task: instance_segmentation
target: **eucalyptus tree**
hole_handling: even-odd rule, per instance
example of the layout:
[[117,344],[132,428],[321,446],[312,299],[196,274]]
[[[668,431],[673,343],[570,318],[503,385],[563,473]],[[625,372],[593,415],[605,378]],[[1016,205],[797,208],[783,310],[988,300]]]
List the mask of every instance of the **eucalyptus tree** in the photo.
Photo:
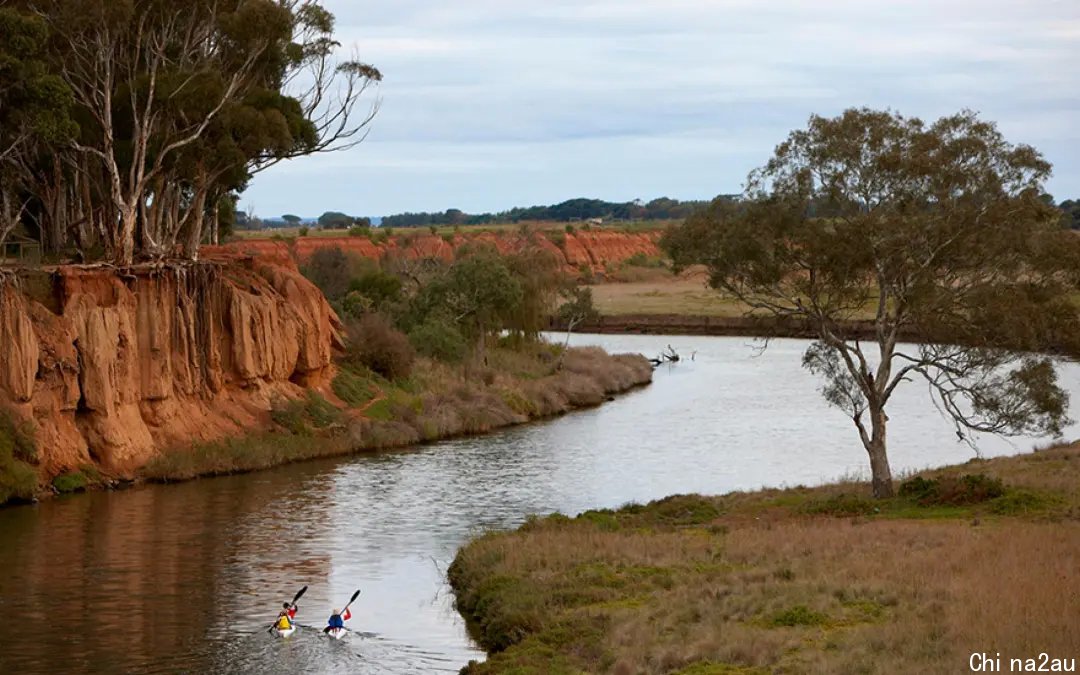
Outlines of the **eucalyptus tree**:
[[[812,116],[806,129],[793,131],[764,166],[752,173],[741,205],[718,202],[666,236],[665,245],[678,265],[705,263],[713,286],[744,302],[751,312],[803,322],[818,338],[804,354],[803,365],[825,379],[823,395],[851,418],[870,460],[874,496],[894,494],[887,452],[887,406],[899,386],[914,379],[922,380],[939,409],[953,422],[961,439],[970,430],[1000,434],[1060,434],[1067,421],[1068,396],[1058,383],[1051,350],[1075,355],[1080,337],[1080,321],[1068,293],[1077,286],[1080,261],[1077,238],[1062,227],[1060,215],[1039,196],[1051,165],[1031,146],[1008,143],[994,125],[967,111],[927,124],[892,112],[852,109],[834,118]],[[917,344],[901,344],[904,335]]]
[[216,239],[219,208],[227,196],[243,189],[253,174],[287,158],[347,148],[360,141],[377,108],[377,100],[366,113],[357,107],[367,89],[382,79],[375,67],[339,57],[340,45],[333,39],[334,17],[315,0],[192,0],[181,7],[165,0],[0,0],[2,9],[47,29],[45,61],[74,101],[73,116],[80,128],[65,152],[41,159],[21,172],[41,204],[34,215],[44,238],[57,248],[70,237],[83,247],[89,234],[103,242],[109,259],[127,265],[137,256],[164,257],[180,252],[194,258],[201,240]]
[[48,33],[47,27],[42,19],[0,6],[0,244],[20,221],[32,196],[27,189],[28,167],[38,156],[70,138],[78,130],[70,117],[71,95],[61,79],[51,72],[45,58]]

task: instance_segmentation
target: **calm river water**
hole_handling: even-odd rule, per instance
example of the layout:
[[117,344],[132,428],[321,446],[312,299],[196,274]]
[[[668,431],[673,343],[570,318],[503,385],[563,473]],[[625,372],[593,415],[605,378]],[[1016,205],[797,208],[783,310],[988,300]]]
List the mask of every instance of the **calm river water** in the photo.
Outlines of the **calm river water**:
[[[654,355],[670,343],[690,360],[657,370],[654,384],[599,408],[479,438],[443,442],[408,451],[301,464],[255,474],[51,500],[40,505],[0,509],[0,611],[5,620],[0,645],[0,672],[448,673],[483,655],[467,637],[444,581],[445,568],[462,542],[487,529],[512,527],[532,513],[569,513],[688,492],[718,493],[737,489],[815,483],[862,471],[867,461],[850,422],[817,395],[818,381],[799,367],[802,341],[776,341],[759,357],[747,338],[635,336],[578,336],[576,343]],[[964,461],[973,455],[925,398],[925,388],[912,384],[900,390],[890,409],[891,457],[896,471]],[[289,639],[274,638],[265,631],[277,608],[305,583],[311,587],[300,603],[301,631]],[[338,642],[318,633],[332,607],[340,607],[357,587],[362,589],[350,625],[356,632]],[[1027,451],[1041,439],[984,440],[979,447],[986,456]],[[1068,365],[1061,374],[1071,391],[1080,395],[1080,369]]]

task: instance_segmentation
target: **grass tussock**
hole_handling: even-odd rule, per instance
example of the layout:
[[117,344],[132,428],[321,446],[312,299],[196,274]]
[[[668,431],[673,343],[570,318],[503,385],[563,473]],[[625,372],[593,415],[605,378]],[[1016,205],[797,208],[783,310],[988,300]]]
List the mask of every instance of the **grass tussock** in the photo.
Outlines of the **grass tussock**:
[[38,458],[33,428],[29,423],[23,422],[7,410],[0,409],[0,504],[10,501],[27,501],[33,498],[38,486],[37,472],[34,466]]
[[679,495],[645,505],[531,519],[515,532],[486,534],[462,549],[449,570],[458,605],[476,639],[492,653],[487,662],[470,664],[468,673],[768,673],[772,672],[947,673],[965,671],[971,652],[1070,656],[1080,652],[1080,637],[1072,618],[1080,615],[1080,577],[1074,573],[1080,544],[1080,446],[926,472],[907,481],[905,492],[890,500],[868,500],[868,486],[853,483],[708,497]]

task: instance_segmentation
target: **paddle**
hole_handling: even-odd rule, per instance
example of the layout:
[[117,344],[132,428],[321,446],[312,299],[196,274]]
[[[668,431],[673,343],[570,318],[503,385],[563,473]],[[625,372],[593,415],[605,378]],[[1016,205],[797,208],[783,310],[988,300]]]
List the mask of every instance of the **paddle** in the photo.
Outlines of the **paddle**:
[[[361,591],[357,589],[346,604],[341,610],[339,615],[344,615],[347,611],[349,607],[358,597]],[[324,629],[324,633],[328,633],[332,629],[328,626]]]
[[[305,593],[309,586],[304,585],[295,595],[290,604],[290,605],[295,606],[297,602],[300,598]],[[271,632],[277,623],[276,621],[268,627],[268,632]]]

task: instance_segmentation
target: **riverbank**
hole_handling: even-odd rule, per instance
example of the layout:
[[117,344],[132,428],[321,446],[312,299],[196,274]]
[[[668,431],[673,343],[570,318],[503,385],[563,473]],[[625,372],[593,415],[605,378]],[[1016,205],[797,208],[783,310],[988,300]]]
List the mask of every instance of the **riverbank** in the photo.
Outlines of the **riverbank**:
[[492,349],[487,370],[472,378],[438,361],[424,360],[407,381],[391,382],[368,371],[357,371],[341,367],[326,397],[312,390],[303,398],[280,402],[271,409],[272,429],[262,433],[172,449],[152,459],[137,473],[140,479],[155,482],[172,482],[204,477],[248,472],[304,460],[390,449],[494,431],[599,405],[615,396],[650,383],[653,369],[643,356],[636,354],[610,355],[597,348],[570,348],[563,356],[558,346],[538,344],[530,348]]
[[1072,445],[1014,457],[974,462],[924,473],[903,483],[898,498],[874,502],[866,485],[854,483],[730,494],[718,497],[680,496],[612,511],[590,511],[572,519],[557,515],[531,520],[514,532],[485,535],[461,549],[448,573],[460,608],[478,642],[492,654],[486,663],[473,663],[463,672],[626,673],[913,672],[938,673],[968,672],[970,655],[983,652],[1007,658],[1080,658],[1080,636],[1074,626],[1080,603],[1080,446]]

